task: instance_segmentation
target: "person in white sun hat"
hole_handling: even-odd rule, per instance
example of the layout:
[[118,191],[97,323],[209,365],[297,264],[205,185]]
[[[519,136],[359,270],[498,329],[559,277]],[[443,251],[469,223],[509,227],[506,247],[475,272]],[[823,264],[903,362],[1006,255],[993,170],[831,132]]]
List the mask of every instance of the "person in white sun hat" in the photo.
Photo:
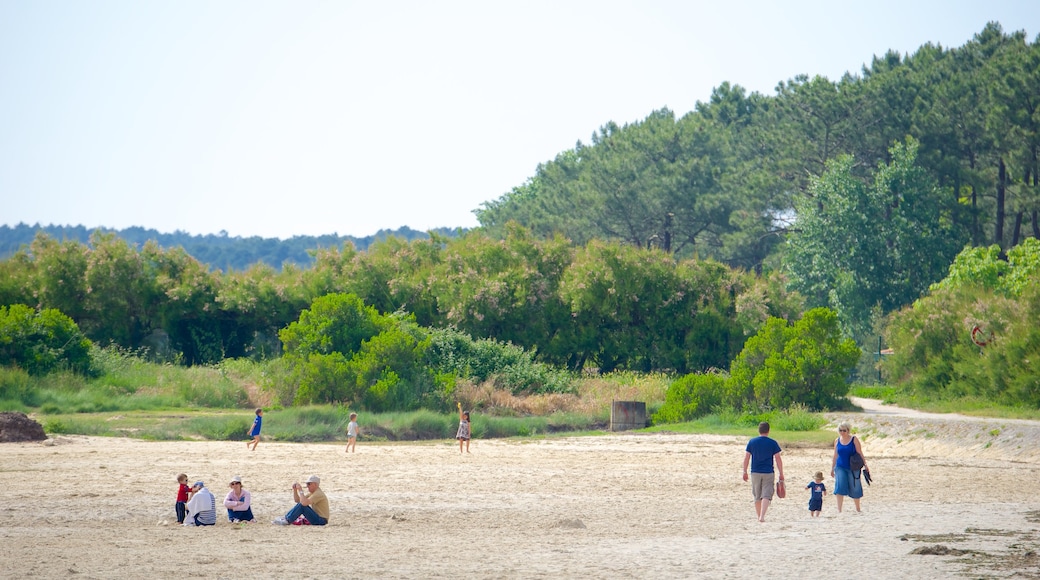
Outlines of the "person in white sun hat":
[[251,496],[250,492],[244,489],[240,476],[234,476],[231,480],[229,484],[230,489],[223,503],[227,510],[228,514],[228,518],[231,523],[248,522],[254,521],[254,517],[251,509]]
[[299,483],[293,483],[293,499],[297,502],[293,508],[289,510],[284,517],[276,519],[271,523],[277,525],[287,525],[295,523],[301,514],[310,525],[327,525],[329,517],[329,503],[325,494],[320,488],[320,478],[312,474],[304,483],[307,489],[306,494]]

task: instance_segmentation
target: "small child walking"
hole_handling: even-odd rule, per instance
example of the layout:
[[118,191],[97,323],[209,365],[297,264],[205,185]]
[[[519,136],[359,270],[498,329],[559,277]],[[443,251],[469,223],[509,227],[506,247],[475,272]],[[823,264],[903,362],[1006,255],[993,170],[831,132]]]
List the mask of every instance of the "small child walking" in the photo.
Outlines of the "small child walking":
[[811,496],[809,502],[809,509],[811,517],[819,517],[822,510],[823,499],[826,494],[826,487],[823,481],[824,477],[822,472],[818,471],[814,476],[813,480],[805,487],[811,491]]
[[469,454],[469,445],[471,434],[470,416],[469,412],[463,411],[461,406],[461,402],[457,402],[457,406],[459,413],[460,422],[456,437],[459,442],[460,453],[463,453],[463,443],[465,443],[465,452]]
[[255,411],[256,417],[252,426],[247,432],[253,439],[247,442],[247,450],[252,443],[252,449],[254,452],[260,440],[260,436],[262,424],[262,418],[263,412],[262,408],[257,408]]
[[191,489],[186,483],[188,479],[187,475],[182,473],[177,476],[177,481],[179,486],[176,498],[175,508],[178,524],[183,524],[186,516],[186,503],[188,502]]
[[356,441],[359,431],[358,425],[356,420],[357,418],[357,413],[351,413],[349,417],[350,421],[347,427],[347,434],[348,440],[346,448],[346,452],[356,452]]

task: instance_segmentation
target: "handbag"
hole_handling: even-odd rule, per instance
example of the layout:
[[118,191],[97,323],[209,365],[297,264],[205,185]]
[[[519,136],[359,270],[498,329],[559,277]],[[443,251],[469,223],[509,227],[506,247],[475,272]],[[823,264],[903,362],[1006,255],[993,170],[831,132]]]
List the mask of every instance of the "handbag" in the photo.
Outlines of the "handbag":
[[[862,456],[854,449],[852,453],[849,458],[849,462],[850,468],[854,473],[858,472],[864,468],[865,464]],[[855,439],[853,436],[853,443]]]
[[781,499],[785,498],[786,494],[785,484],[783,480],[778,480],[776,483],[776,496]]

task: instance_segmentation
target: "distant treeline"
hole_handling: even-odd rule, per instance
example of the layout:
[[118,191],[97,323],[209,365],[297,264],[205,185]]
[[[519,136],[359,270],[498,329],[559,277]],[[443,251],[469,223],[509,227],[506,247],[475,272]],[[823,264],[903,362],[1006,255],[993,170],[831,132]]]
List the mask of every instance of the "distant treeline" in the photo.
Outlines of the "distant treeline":
[[[86,244],[93,232],[114,233],[120,238],[139,248],[150,240],[165,248],[181,247],[189,254],[209,267],[227,272],[245,270],[258,262],[279,269],[287,262],[302,267],[313,265],[312,251],[321,248],[337,248],[350,241],[358,250],[364,251],[374,242],[391,236],[409,241],[429,238],[428,232],[417,231],[406,226],[393,230],[379,230],[376,234],[362,237],[333,234],[317,236],[295,236],[289,239],[229,236],[225,233],[218,234],[194,235],[184,232],[164,233],[140,227],[132,227],[120,230],[108,228],[88,228],[82,225],[70,226],[49,225],[45,226],[20,223],[15,226],[0,225],[0,259],[7,259],[23,247],[30,244],[39,231],[60,241],[74,241]],[[444,227],[430,230],[441,236],[455,237],[464,230]]]

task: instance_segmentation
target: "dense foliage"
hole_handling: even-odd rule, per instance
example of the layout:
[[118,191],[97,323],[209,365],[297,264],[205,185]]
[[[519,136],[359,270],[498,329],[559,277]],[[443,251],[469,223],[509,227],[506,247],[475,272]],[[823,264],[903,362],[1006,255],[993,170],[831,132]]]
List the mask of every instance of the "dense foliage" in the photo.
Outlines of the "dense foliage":
[[808,310],[802,318],[790,324],[779,318],[769,318],[756,335],[750,338],[732,364],[728,375],[720,372],[687,375],[676,380],[669,386],[665,403],[654,416],[655,422],[671,422],[686,421],[723,409],[757,413],[801,407],[813,410],[836,409],[848,392],[847,377],[861,355],[853,340],[843,337],[835,312],[826,308]]
[[[17,337],[80,332],[85,340],[142,352],[159,361],[205,366],[240,357],[272,360],[283,402],[340,401],[382,410],[444,405],[460,380],[499,382],[515,393],[566,392],[567,373],[590,369],[672,373],[679,376],[659,417],[671,420],[700,415],[719,405],[756,411],[798,405],[830,409],[843,395],[850,362],[859,356],[844,335],[861,340],[883,329],[895,352],[884,364],[889,376],[917,396],[970,396],[1040,406],[1037,372],[1040,269],[1040,43],[991,23],[964,46],[953,49],[927,44],[911,55],[887,52],[861,71],[836,81],[803,75],[782,83],[771,97],[723,82],[703,104],[679,118],[666,109],[624,127],[609,122],[593,138],[541,165],[529,181],[477,211],[483,228],[454,237],[444,233],[382,237],[368,244],[338,236],[277,241],[220,237],[163,236],[135,228],[116,234],[72,228],[22,239],[0,266],[0,301]],[[39,372],[56,365],[83,368],[78,353],[23,352],[22,340],[4,342],[4,363]],[[30,227],[0,228],[0,234],[27,235]],[[44,318],[53,329],[24,331]]]
[[[878,168],[869,184],[855,178],[853,157],[845,155],[828,162],[824,175],[810,180],[808,196],[797,201],[798,214],[785,253],[785,266],[792,274],[792,286],[805,295],[812,306],[828,306],[837,312],[851,335],[862,337],[871,331],[870,321],[873,308],[889,312],[915,300],[933,283],[943,278],[950,263],[968,240],[969,231],[955,226],[958,208],[953,197],[939,188],[928,174],[916,164],[918,143],[911,139],[905,144],[897,144],[889,151],[892,161]],[[837,256],[842,259],[824,259]]]
[[24,305],[15,304],[10,306],[0,306],[0,365],[17,367],[32,375],[41,375],[59,369],[65,369],[82,374],[88,373],[91,365],[90,353],[91,343],[83,334],[72,319],[55,309],[45,309],[38,312]]
[[966,248],[956,259],[947,278],[934,286],[929,294],[894,315],[887,331],[887,339],[895,352],[884,361],[884,371],[909,394],[926,399],[949,399],[965,397],[1040,408],[1040,293],[1040,240],[1030,239],[1008,252],[1008,261],[1000,261],[998,248]]
[[299,318],[280,332],[285,351],[283,362],[289,370],[286,378],[273,386],[283,400],[297,404],[320,403],[338,403],[375,412],[448,408],[457,380],[493,381],[515,393],[568,392],[571,384],[566,374],[533,361],[531,354],[518,347],[491,340],[473,340],[469,335],[453,329],[425,329],[415,324],[414,316],[395,313],[383,315],[353,294],[329,294],[315,300],[309,308],[302,311]]
[[[56,308],[71,317],[92,341],[145,350],[158,360],[191,364],[215,364],[227,358],[279,356],[284,342],[291,351],[310,343],[290,332],[279,339],[279,334],[316,300],[329,294],[352,294],[381,317],[399,312],[415,317],[411,324],[426,328],[456,328],[473,338],[510,343],[532,353],[535,361],[579,371],[591,365],[602,370],[693,371],[726,366],[744,342],[768,316],[791,318],[801,310],[801,299],[785,290],[785,280],[778,274],[759,276],[735,271],[712,261],[685,260],[678,262],[660,249],[644,250],[616,242],[592,242],[578,249],[561,238],[540,241],[523,229],[515,226],[504,240],[493,239],[476,230],[458,238],[408,241],[390,238],[361,253],[351,246],[318,251],[312,268],[284,267],[280,272],[260,263],[243,272],[212,272],[179,248],[168,250],[150,242],[139,250],[110,234],[94,233],[89,246],[39,235],[28,248],[0,264],[6,275],[0,289],[0,303],[24,304],[37,309]],[[350,354],[376,333],[353,338],[356,344],[333,351],[313,351],[317,355]]]
[[478,210],[478,221],[494,236],[514,220],[541,236],[560,234],[581,244],[591,240],[618,240],[638,248],[655,247],[680,256],[710,258],[731,266],[757,270],[786,264],[782,241],[799,244],[790,264],[812,304],[836,308],[844,326],[861,337],[878,317],[913,302],[929,285],[941,279],[950,259],[966,244],[996,244],[1006,251],[1030,235],[1040,238],[1040,41],[1030,43],[1023,32],[1007,33],[991,22],[967,44],[953,49],[926,43],[912,54],[887,53],[874,59],[861,73],[835,80],[804,75],[779,84],[775,95],[749,94],[740,86],[723,83],[693,111],[679,117],[664,108],[624,127],[608,122],[590,139],[538,166],[534,177]]

